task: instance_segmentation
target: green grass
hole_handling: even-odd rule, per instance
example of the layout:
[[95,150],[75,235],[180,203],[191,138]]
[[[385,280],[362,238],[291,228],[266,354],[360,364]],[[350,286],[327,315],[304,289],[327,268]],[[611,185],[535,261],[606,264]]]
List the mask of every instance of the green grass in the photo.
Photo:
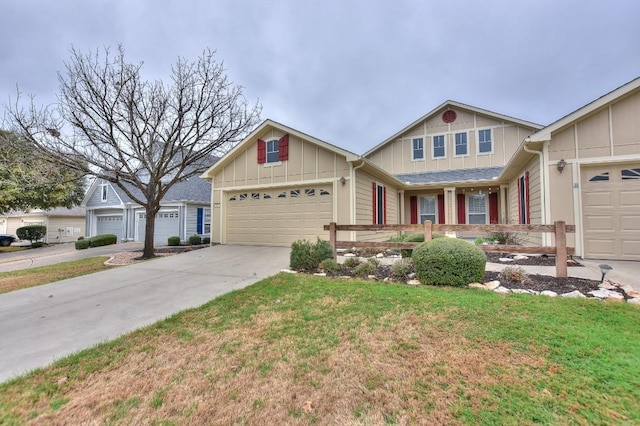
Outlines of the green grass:
[[19,246],[0,246],[0,253],[4,253],[21,251],[29,249],[31,247]]
[[66,262],[62,262],[57,264],[8,272],[0,272],[0,294],[25,288],[46,284],[57,281],[84,275],[105,270],[114,267],[104,265],[104,262],[109,258],[104,256],[99,256],[80,260]]
[[280,274],[242,290],[229,293],[197,309],[186,311],[139,331],[59,361],[50,367],[0,385],[0,424],[96,422],[110,424],[181,424],[185,423],[256,424],[267,418],[275,424],[326,424],[639,424],[640,416],[640,309],[626,304],[515,295],[503,296],[475,290],[376,284],[362,281],[338,281],[310,276]]

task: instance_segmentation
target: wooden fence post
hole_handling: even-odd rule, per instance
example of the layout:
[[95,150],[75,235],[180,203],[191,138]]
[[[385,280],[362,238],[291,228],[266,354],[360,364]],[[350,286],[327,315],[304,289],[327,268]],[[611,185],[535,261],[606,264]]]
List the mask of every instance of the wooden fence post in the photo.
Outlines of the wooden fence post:
[[336,243],[337,239],[336,234],[336,223],[332,221],[329,225],[329,232],[330,244],[333,250],[333,257],[334,261],[337,261],[337,250]]
[[566,234],[566,225],[564,221],[554,221],[555,231],[556,261],[556,277],[567,277],[567,257]]
[[424,223],[424,240],[427,241],[431,240],[432,238],[432,222],[428,220],[427,219]]

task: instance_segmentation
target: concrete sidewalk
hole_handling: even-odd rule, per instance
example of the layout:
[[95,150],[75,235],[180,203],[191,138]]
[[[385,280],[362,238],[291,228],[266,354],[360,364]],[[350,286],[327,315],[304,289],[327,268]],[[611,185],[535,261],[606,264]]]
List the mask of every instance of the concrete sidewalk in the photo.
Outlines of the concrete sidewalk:
[[185,309],[199,306],[216,297],[233,290],[243,288],[288,267],[289,247],[226,246],[210,247],[178,255],[170,256],[89,275],[0,295],[0,382],[35,368],[47,365],[57,359],[153,323]]

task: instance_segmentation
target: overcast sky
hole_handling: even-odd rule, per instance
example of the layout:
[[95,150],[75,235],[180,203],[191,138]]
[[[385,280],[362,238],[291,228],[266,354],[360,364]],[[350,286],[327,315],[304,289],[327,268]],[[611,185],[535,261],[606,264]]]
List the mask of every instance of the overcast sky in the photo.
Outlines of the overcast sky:
[[640,75],[640,0],[504,0],[395,1],[375,0],[273,0],[267,1],[213,0],[0,0],[3,21],[0,27],[0,105],[6,104],[18,85],[23,93],[36,95],[36,101],[44,104],[54,102],[58,87],[57,72],[62,71],[72,46],[83,52],[123,44],[129,62],[144,62],[145,77],[166,79],[178,55],[194,61],[207,47],[217,50],[217,60],[223,61],[230,79],[244,87],[247,100],[263,104],[262,119],[270,118],[310,135],[361,154],[449,99],[545,125],[554,121]]

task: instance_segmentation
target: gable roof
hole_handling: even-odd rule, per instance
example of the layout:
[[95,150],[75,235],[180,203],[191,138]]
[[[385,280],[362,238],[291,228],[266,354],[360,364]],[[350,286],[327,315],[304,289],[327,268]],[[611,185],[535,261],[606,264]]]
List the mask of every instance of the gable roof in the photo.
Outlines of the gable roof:
[[455,183],[474,182],[472,183],[492,182],[497,180],[504,168],[500,166],[496,167],[474,168],[412,173],[398,174],[394,176],[399,180],[408,185],[423,185],[436,184],[441,185],[447,183]]
[[22,217],[37,216],[60,217],[62,216],[67,217],[84,217],[86,213],[86,209],[82,207],[76,206],[71,208],[61,207],[54,208],[45,210],[41,209],[34,209],[26,211],[16,210],[18,211],[13,211],[1,216],[6,217]]
[[422,122],[440,113],[440,112],[450,108],[455,108],[472,112],[484,115],[501,120],[510,122],[535,129],[540,129],[544,126],[538,124],[501,114],[462,103],[452,100],[448,100],[443,103],[423,116],[419,118],[366,152],[363,156],[367,156],[376,151],[388,143],[398,138]]
[[311,136],[270,119],[267,119],[259,125],[246,137],[228,152],[218,161],[199,177],[210,179],[220,169],[227,165],[245,146],[255,142],[256,137],[266,129],[271,128],[276,129],[295,136],[299,138],[346,157],[346,161],[354,161],[360,159],[360,156],[334,145]]
[[[211,186],[210,182],[197,176],[193,176],[187,180],[174,184],[168,191],[160,203],[164,204],[169,202],[186,201],[209,203],[211,195]],[[123,203],[133,203],[136,202],[130,198],[122,188],[110,183],[111,186]],[[142,197],[141,190],[129,183],[123,183],[134,196]]]
[[541,142],[551,140],[551,134],[556,131],[561,129],[586,116],[631,93],[640,89],[640,77],[637,78],[619,87],[584,106],[543,128],[525,139],[526,142]]

